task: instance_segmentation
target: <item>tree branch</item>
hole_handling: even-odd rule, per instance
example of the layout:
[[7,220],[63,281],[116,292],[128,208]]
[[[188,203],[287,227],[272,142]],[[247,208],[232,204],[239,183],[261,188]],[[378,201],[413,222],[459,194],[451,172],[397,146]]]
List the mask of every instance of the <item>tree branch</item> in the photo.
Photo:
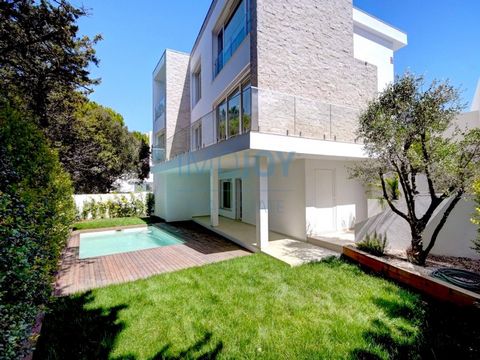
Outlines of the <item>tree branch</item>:
[[[402,168],[399,168],[397,164],[393,161],[392,163],[396,170],[399,176],[399,181],[402,187],[404,193],[408,211],[411,218],[416,220],[415,207],[415,202],[412,195],[411,190],[411,189],[408,185],[405,180],[404,173],[406,172],[405,169],[403,162],[402,164]],[[399,158],[400,162],[402,161]],[[408,173],[407,176],[408,178]]]
[[423,132],[420,137],[421,138],[421,142],[422,152],[424,159],[424,164],[425,168],[424,169],[427,180],[430,196],[432,200],[437,198],[434,187],[432,179],[430,174],[429,167],[430,157],[426,148],[426,140],[425,135]]
[[427,256],[435,244],[436,240],[446,221],[451,212],[455,207],[464,194],[463,190],[460,190],[455,196],[448,206],[444,213],[443,214],[441,219],[439,223],[435,229],[432,235],[430,242],[426,248],[423,252],[425,257]]
[[387,192],[386,187],[385,181],[382,173],[379,173],[379,174],[381,181],[383,195],[388,204],[392,211],[404,219],[409,223],[410,223],[410,220],[408,216],[396,208],[395,206],[390,199]]

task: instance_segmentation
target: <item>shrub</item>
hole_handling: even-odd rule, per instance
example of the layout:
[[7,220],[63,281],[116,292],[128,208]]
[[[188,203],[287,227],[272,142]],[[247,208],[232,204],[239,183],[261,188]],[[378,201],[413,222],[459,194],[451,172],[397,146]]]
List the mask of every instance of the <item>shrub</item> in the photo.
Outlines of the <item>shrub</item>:
[[29,334],[37,314],[50,300],[55,271],[75,214],[72,196],[72,185],[70,179],[59,163],[57,154],[49,148],[47,141],[31,120],[3,103],[0,103],[0,320],[0,353],[2,358],[20,358],[24,349],[22,347]]
[[375,233],[372,235],[367,234],[365,238],[361,241],[356,244],[358,249],[365,251],[373,255],[379,256],[383,256],[387,247],[388,243],[386,234],[383,235]]
[[115,198],[104,201],[96,201],[93,199],[84,202],[82,210],[82,219],[114,218],[121,217],[146,216],[150,216],[153,211],[153,194],[148,193],[144,201],[140,198],[134,196],[134,194],[130,194],[129,199],[125,195],[115,196]]
[[154,212],[155,200],[154,194],[152,193],[147,193],[146,198],[146,202],[145,207],[146,205],[146,215],[148,216],[152,216]]

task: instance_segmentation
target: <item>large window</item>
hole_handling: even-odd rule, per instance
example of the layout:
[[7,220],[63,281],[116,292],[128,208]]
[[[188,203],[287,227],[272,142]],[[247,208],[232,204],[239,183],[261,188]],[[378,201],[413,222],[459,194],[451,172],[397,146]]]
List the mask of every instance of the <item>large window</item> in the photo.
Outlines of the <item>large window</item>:
[[197,67],[199,68],[193,73],[193,105],[197,104],[198,102],[201,98],[201,92],[202,88],[201,81],[201,67]]
[[240,93],[237,89],[233,94],[229,96],[227,106],[228,108],[227,119],[228,137],[232,137],[238,135],[240,132]]
[[249,7],[250,9],[249,0],[240,0],[235,9],[217,34],[216,39],[217,56],[214,65],[214,76],[217,75],[232,56],[249,32]]
[[227,137],[226,128],[227,130],[227,104],[225,100],[216,108],[217,130],[217,139],[218,141],[226,139]]
[[220,141],[250,131],[251,127],[251,89],[250,82],[246,81],[237,87],[235,89],[229,96],[218,105],[215,112],[217,124],[217,140]]
[[244,133],[250,131],[251,127],[251,116],[252,112],[251,101],[251,86],[249,81],[242,86],[242,132]]
[[201,120],[199,123],[194,125],[192,128],[192,148],[193,150],[197,150],[201,148],[202,146],[202,127]]
[[231,209],[232,195],[232,180],[230,179],[226,179],[224,180],[220,180],[220,206],[222,209],[229,210]]

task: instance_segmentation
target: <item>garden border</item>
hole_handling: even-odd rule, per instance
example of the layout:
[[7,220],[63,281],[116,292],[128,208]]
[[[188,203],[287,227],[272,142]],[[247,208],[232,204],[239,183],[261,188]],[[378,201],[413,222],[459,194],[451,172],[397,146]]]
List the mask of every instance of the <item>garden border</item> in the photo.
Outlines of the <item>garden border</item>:
[[425,295],[429,296],[438,300],[464,306],[480,306],[480,294],[476,293],[428,276],[403,268],[396,266],[384,259],[369,254],[350,245],[343,246],[343,255],[365,267],[390,279],[394,280],[418,291]]

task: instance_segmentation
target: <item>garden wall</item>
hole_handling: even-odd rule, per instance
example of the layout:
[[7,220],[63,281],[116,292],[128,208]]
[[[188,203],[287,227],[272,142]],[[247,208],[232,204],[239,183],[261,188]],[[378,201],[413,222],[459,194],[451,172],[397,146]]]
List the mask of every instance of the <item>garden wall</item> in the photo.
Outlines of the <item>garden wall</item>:
[[123,196],[130,200],[133,197],[134,200],[140,200],[145,204],[146,197],[149,192],[139,192],[135,193],[117,193],[95,194],[77,194],[73,195],[74,200],[77,213],[81,214],[85,203],[94,200],[97,202],[112,200],[112,201],[120,199]]
[[[477,234],[477,226],[472,224],[470,220],[474,212],[475,204],[469,200],[461,200],[452,212],[440,233],[431,253],[437,255],[464,257],[476,259],[480,259],[480,255],[476,251],[472,249],[473,244],[472,240],[476,238]],[[355,241],[359,241],[363,239],[367,233],[372,233],[375,231],[387,234],[390,249],[395,250],[406,250],[410,244],[410,229],[408,223],[403,219],[397,215],[387,206],[382,210],[377,200],[369,200],[369,220],[355,224]],[[450,200],[442,204],[429,222],[425,231],[424,237],[427,244],[446,207]],[[429,197],[425,196],[418,196],[417,201],[417,210],[419,215],[423,214],[430,201]],[[405,203],[402,200],[397,203],[397,207],[406,212]]]

